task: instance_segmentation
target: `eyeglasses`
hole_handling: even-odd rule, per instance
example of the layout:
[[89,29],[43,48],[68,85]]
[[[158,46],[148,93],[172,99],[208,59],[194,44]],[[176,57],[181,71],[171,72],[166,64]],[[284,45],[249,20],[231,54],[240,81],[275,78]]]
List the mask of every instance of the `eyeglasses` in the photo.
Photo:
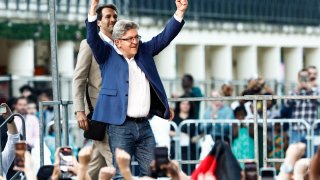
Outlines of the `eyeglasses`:
[[129,42],[133,42],[134,40],[138,41],[142,38],[140,37],[142,36],[138,35],[137,36],[125,38],[120,38],[120,40],[123,40]]

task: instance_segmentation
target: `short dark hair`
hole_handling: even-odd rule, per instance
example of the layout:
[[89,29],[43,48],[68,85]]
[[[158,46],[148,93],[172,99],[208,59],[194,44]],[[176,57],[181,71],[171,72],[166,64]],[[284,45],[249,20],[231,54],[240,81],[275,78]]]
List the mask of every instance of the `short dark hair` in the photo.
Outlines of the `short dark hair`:
[[300,75],[300,73],[303,72],[308,72],[308,69],[306,68],[302,68],[298,73],[299,77]]
[[21,96],[17,98],[15,104],[19,103],[17,102],[21,100],[26,100],[24,101],[28,102],[28,99],[25,97]]
[[185,74],[182,78],[182,87],[184,90],[185,91],[189,91],[193,86],[194,79],[193,79],[192,75],[188,74]]
[[236,113],[241,112],[241,111],[244,112],[244,115],[247,116],[247,112],[245,106],[244,105],[240,105],[234,109],[234,116],[236,116]]
[[317,67],[313,65],[311,65],[307,67],[308,71],[309,69],[313,69],[317,70]]
[[185,74],[183,77],[183,79],[185,79],[191,82],[192,84],[194,81],[193,76],[190,74]]
[[96,10],[97,16],[97,20],[101,20],[102,18],[102,11],[104,8],[108,8],[112,9],[118,13],[117,8],[114,4],[106,4],[99,6]]
[[19,92],[22,93],[26,90],[31,92],[32,94],[33,92],[33,88],[31,86],[27,85],[22,85],[24,86],[20,87]]
[[41,166],[38,171],[37,174],[37,178],[40,179],[47,180],[51,179],[52,174],[54,169],[54,166],[52,165],[43,165],[45,166]]

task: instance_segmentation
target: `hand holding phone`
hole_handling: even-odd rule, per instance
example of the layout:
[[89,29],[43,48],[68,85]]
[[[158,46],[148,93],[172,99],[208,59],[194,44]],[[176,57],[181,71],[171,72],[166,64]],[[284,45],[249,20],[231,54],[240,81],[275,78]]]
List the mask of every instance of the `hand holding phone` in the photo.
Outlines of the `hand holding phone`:
[[72,149],[71,147],[61,147],[59,151],[59,157],[60,165],[59,163],[61,173],[61,177],[64,178],[68,178],[72,177],[72,173],[68,172],[68,167],[73,166],[73,162]]
[[308,76],[303,75],[303,76],[300,77],[301,81],[304,82],[308,82]]
[[261,180],[274,180],[276,177],[276,172],[275,168],[271,167],[267,167],[265,168],[261,168],[260,170]]
[[7,111],[5,106],[1,105],[0,106],[0,115],[5,114]]
[[11,109],[10,108],[6,103],[2,103],[0,106],[0,116],[3,116],[5,118],[9,117],[12,113]]
[[166,177],[167,175],[166,169],[161,169],[161,166],[169,163],[168,152],[168,148],[166,147],[156,147],[154,150],[155,159],[155,163],[156,169],[155,167],[155,172],[152,172],[152,177]]

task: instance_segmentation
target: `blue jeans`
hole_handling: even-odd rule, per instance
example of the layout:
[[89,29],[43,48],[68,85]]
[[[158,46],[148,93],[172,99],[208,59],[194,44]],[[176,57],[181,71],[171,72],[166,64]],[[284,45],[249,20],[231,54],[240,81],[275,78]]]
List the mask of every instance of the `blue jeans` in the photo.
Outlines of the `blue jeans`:
[[289,139],[289,144],[300,142],[306,143],[306,133],[303,131],[294,130],[290,130],[288,131]]
[[116,174],[114,179],[123,179],[120,173],[115,157],[115,149],[120,148],[124,150],[131,155],[131,160],[133,155],[134,155],[139,164],[140,170],[140,176],[146,176],[150,174],[150,164],[154,157],[154,148],[156,144],[154,136],[150,125],[148,120],[140,122],[131,121],[127,120],[121,125],[113,125],[109,124],[108,128],[109,138],[109,142],[110,146],[113,156],[113,164],[116,169]]

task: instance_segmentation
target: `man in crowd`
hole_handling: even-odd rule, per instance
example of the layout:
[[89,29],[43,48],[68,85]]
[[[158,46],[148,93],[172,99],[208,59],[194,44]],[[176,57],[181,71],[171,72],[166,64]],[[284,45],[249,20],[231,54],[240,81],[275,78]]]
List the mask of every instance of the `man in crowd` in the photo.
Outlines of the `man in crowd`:
[[[28,114],[27,111],[27,99],[24,97],[18,97],[15,106],[15,112],[20,114],[24,117],[25,121],[26,135],[26,141],[28,145],[32,148],[37,145],[34,143],[39,142],[39,119],[34,115]],[[23,127],[22,120],[19,118],[21,117],[15,117],[14,120],[18,129],[18,130],[22,135],[22,125]]]
[[[288,100],[287,101],[287,105],[291,106],[292,110],[292,118],[295,119],[301,119],[306,120],[311,126],[315,120],[317,119],[317,107],[319,103],[316,99],[290,99]],[[298,84],[296,88],[291,92],[290,93],[291,96],[317,96],[319,93],[313,89],[309,83],[308,84],[309,78],[308,69],[301,69],[298,74]],[[305,141],[305,135],[304,131],[305,127],[301,125],[299,126],[298,124],[294,124],[289,133],[290,139],[290,144],[293,143],[301,141]]]
[[[88,106],[87,101],[91,101],[92,106],[95,106],[97,97],[101,87],[101,73],[98,65],[86,40],[82,40],[80,47],[73,79],[73,93],[74,105],[77,119],[79,127],[84,130],[88,130],[88,120],[86,114],[90,113]],[[97,14],[97,23],[100,29],[99,36],[104,42],[108,43],[113,47],[112,34],[113,28],[118,19],[117,12],[117,8],[112,4],[106,4],[97,8],[96,12]],[[92,156],[89,166],[89,175],[94,179],[98,179],[99,169],[105,166],[112,166],[112,156],[110,148],[108,142],[108,137],[107,132],[103,141],[94,141],[93,147]],[[86,94],[86,90],[89,96],[89,99],[87,99]]]
[[[155,141],[151,127],[146,117],[149,114],[153,114],[163,118],[169,119],[171,113],[164,88],[157,71],[153,57],[159,53],[178,35],[184,24],[183,17],[188,5],[188,0],[176,0],[177,9],[174,16],[169,21],[163,31],[151,40],[144,43],[139,41],[141,37],[138,33],[138,25],[132,21],[126,20],[118,21],[114,27],[112,35],[114,42],[114,47],[106,43],[98,36],[96,22],[97,17],[95,10],[100,0],[92,0],[87,23],[87,40],[98,63],[101,71],[102,79],[102,84],[93,115],[93,119],[108,124],[109,143],[113,154],[116,148],[122,148],[130,154],[135,156],[139,164],[141,175],[147,175],[149,172],[149,166],[153,158],[153,149],[155,146]],[[120,178],[119,170],[115,161],[112,161],[117,169],[117,174],[116,178]]]
[[[187,97],[203,97],[202,93],[199,87],[195,87],[194,85],[194,81],[193,76],[189,74],[185,74],[182,78],[182,82],[181,83],[184,93],[182,96]],[[199,119],[200,107],[200,101],[194,101],[195,109],[195,119]]]

